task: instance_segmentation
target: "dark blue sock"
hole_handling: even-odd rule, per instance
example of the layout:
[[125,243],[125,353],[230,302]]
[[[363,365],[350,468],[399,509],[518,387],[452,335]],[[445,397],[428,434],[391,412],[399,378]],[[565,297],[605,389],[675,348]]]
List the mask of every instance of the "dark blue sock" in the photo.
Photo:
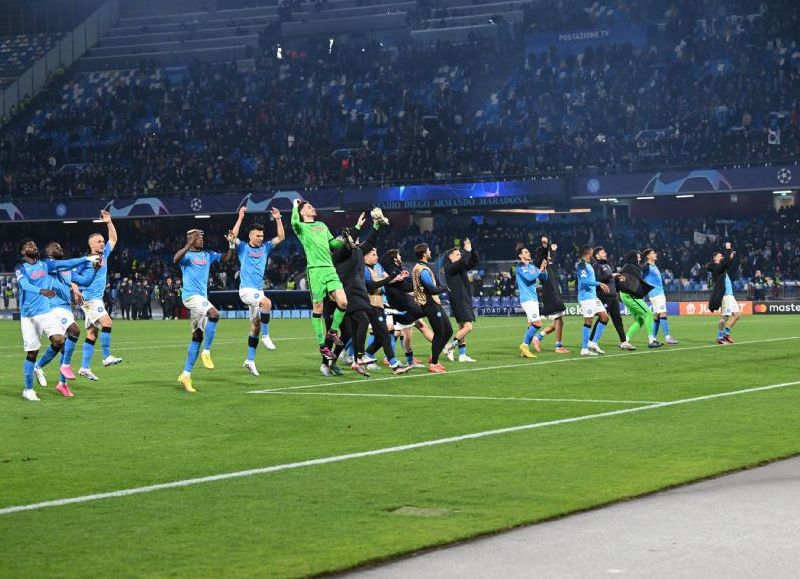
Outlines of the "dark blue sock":
[[653,335],[657,340],[660,324],[660,318],[656,318],[653,323]]
[[408,364],[413,364],[414,354],[413,356],[413,351],[409,351],[406,353],[406,357]]
[[466,355],[467,348],[465,344],[458,346],[459,355]]
[[730,335],[732,330],[731,328],[726,326],[723,331],[725,336],[729,336]]

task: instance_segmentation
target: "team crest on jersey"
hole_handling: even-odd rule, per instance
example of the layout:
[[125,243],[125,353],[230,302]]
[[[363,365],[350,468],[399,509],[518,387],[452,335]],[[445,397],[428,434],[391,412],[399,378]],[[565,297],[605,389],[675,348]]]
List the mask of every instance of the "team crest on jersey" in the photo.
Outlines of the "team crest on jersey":
[[210,305],[209,304],[209,302],[207,301],[205,301],[201,304],[204,306]]
[[66,319],[65,317],[61,319],[61,323],[62,325],[66,325],[67,323],[67,317]]
[[256,299],[259,299],[259,294],[257,291],[254,295],[255,300]]
[[104,309],[103,307],[98,307],[97,310],[100,313],[102,313]]

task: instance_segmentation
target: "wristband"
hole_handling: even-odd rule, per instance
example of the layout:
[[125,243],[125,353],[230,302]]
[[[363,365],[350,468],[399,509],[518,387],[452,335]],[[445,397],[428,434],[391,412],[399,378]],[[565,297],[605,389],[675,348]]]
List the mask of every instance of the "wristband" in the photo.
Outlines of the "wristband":
[[236,244],[234,239],[234,241],[229,241],[229,249],[235,249]]

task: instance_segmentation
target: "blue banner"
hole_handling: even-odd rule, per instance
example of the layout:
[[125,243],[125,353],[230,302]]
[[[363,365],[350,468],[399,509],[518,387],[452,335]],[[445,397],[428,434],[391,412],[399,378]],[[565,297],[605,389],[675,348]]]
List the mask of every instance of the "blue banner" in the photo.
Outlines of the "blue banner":
[[542,179],[544,180],[467,183],[402,186],[383,188],[368,188],[352,191],[347,191],[344,195],[344,208],[360,209],[372,204],[377,205],[384,209],[426,209],[460,207],[489,207],[518,206],[538,203],[553,205],[566,200],[563,181],[559,179]]
[[526,36],[526,54],[547,52],[551,47],[555,47],[560,55],[578,54],[583,52],[590,47],[628,43],[636,47],[643,48],[647,46],[647,30],[645,25],[627,24],[617,24],[600,28],[566,32],[553,32],[531,33]]
[[779,190],[797,187],[800,183],[800,165],[779,165],[778,166],[725,169],[703,169],[602,176],[578,179],[575,197],[579,199],[631,197],[636,196],[667,196],[679,194],[730,192],[742,192],[760,190]]
[[341,196],[339,191],[330,189],[310,192],[284,191],[265,193],[257,193],[176,195],[166,195],[131,198],[109,199],[97,198],[48,201],[26,200],[0,203],[0,221],[40,221],[97,219],[102,209],[109,211],[114,219],[127,218],[165,216],[189,216],[201,214],[232,214],[244,205],[251,214],[266,211],[272,207],[288,212],[291,208],[293,199],[300,198],[306,199],[323,211],[340,207]]

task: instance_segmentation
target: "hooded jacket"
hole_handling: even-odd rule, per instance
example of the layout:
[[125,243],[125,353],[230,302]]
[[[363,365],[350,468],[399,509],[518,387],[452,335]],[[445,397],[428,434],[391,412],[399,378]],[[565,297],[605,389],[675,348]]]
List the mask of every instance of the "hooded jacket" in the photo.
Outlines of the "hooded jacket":
[[619,292],[630,295],[635,298],[642,299],[653,289],[651,285],[644,281],[642,268],[640,266],[637,258],[638,252],[632,251],[625,256],[625,262],[620,271],[620,277],[616,278],[616,285]]

